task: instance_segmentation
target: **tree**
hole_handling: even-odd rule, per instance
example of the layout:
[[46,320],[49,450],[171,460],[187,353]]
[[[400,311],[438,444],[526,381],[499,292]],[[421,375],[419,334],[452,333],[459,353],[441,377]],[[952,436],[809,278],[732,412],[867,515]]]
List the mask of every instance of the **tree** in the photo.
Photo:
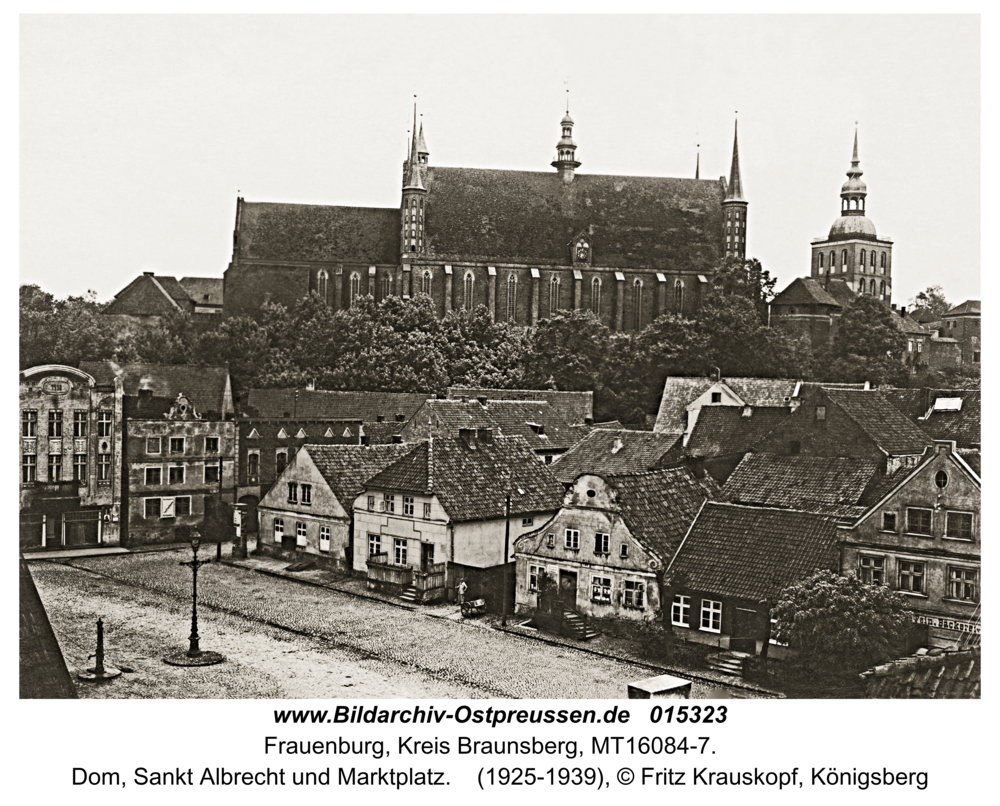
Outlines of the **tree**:
[[767,323],[767,306],[774,297],[777,278],[773,278],[757,259],[753,258],[745,260],[730,256],[719,264],[712,276],[712,287],[714,295],[742,297],[752,301],[762,325]]
[[551,386],[559,390],[570,391],[594,390],[599,385],[604,364],[608,353],[611,331],[592,311],[561,311],[549,319],[542,319],[529,335],[524,361],[524,379],[529,388],[543,388]]
[[930,317],[926,321],[939,320],[951,307],[944,294],[942,286],[938,285],[933,285],[920,292],[908,301],[911,308],[910,314],[915,316],[925,313]]
[[878,299],[870,296],[859,296],[844,314],[831,349],[821,362],[823,367],[820,371],[823,380],[834,382],[859,382],[867,380],[877,385],[905,385],[908,373],[903,361],[906,351],[906,337],[897,325],[897,315]]
[[773,636],[777,641],[786,643],[799,653],[800,662],[814,674],[834,669],[847,674],[853,674],[896,656],[912,622],[903,596],[885,586],[866,584],[856,576],[841,576],[829,570],[821,570],[782,589],[770,614],[775,621]]

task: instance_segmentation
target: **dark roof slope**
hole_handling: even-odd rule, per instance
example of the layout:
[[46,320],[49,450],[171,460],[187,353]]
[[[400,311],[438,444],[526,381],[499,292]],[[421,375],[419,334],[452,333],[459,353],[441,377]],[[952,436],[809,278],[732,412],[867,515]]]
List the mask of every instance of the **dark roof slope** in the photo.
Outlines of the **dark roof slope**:
[[685,446],[685,454],[692,457],[715,457],[747,452],[777,425],[790,415],[791,411],[787,406],[770,406],[750,407],[713,405],[703,407]]
[[121,374],[124,394],[128,396],[138,395],[140,389],[151,389],[153,397],[175,399],[181,393],[187,396],[199,413],[210,411],[225,413],[232,410],[228,368],[196,365],[148,364],[137,363],[117,365],[112,362],[86,362],[81,362],[81,369],[93,376],[99,385],[112,384],[117,374]]
[[593,416],[593,391],[570,391],[507,389],[455,386],[447,387],[447,394],[450,399],[473,398],[485,397],[490,401],[523,400],[545,401],[566,421],[573,424],[582,423]]
[[398,265],[400,253],[400,211],[395,208],[373,208],[258,202],[242,202],[240,208],[238,240],[239,257],[247,259],[385,264]]
[[351,445],[312,445],[302,445],[301,450],[306,451],[342,505],[349,510],[355,499],[364,489],[368,479],[377,474],[404,455],[412,447],[400,444],[367,446]]
[[705,500],[719,500],[723,495],[714,479],[706,474],[699,478],[688,469],[683,467],[631,474],[607,475],[600,474],[610,486],[616,490],[622,517],[634,537],[657,554],[664,563],[668,562]]
[[184,277],[179,281],[180,285],[196,305],[204,305],[221,306],[223,302],[223,294],[224,280],[220,278]]
[[582,473],[613,474],[644,472],[659,467],[661,461],[677,441],[678,437],[645,431],[595,429],[552,463],[551,470],[561,482],[568,484]]
[[436,495],[453,521],[483,520],[504,517],[506,493],[511,492],[511,516],[557,510],[563,501],[564,488],[535,455],[524,439],[519,437],[496,437],[492,441],[437,438],[406,447],[408,452],[383,471],[370,479],[367,486],[374,489]]
[[936,389],[933,394],[935,400],[944,397],[959,397],[962,401],[960,410],[954,411],[932,409],[926,418],[918,422],[919,427],[931,438],[937,440],[954,440],[959,448],[968,448],[981,444],[981,390],[971,390],[951,392]]
[[878,390],[883,398],[896,408],[909,419],[915,421],[926,413],[931,403],[929,389],[883,388]]
[[685,415],[687,406],[711,387],[716,382],[712,379],[703,377],[684,377],[668,376],[665,381],[654,429],[656,433],[680,435],[685,432]]
[[742,506],[733,504],[709,502],[702,509],[673,559],[669,570],[685,575],[688,589],[715,595],[761,601],[771,598],[780,588],[821,568],[835,570],[839,567],[836,520],[826,516],[792,510]]
[[840,408],[883,450],[890,455],[900,455],[919,454],[932,442],[915,424],[909,420],[876,391],[860,391],[823,388],[828,398]]
[[408,421],[432,394],[428,393],[410,393],[278,389],[251,388],[247,396],[247,409],[254,411],[256,417],[276,419],[291,417],[303,419],[360,420],[366,423],[377,422],[379,415],[383,416],[385,421],[395,421],[397,415],[402,415]]
[[772,300],[772,305],[825,305],[838,308],[842,305],[822,287],[819,282],[811,278],[797,278]]
[[861,674],[866,683],[866,697],[881,699],[978,699],[981,695],[981,647],[976,646],[952,651],[946,650],[941,654],[908,657],[876,667]]
[[570,242],[581,232],[588,232],[595,266],[708,271],[721,256],[723,183],[708,180],[577,174],[571,183],[564,182],[558,173],[464,168],[430,167],[424,177],[427,195],[426,240],[428,257],[560,265],[568,262]]
[[877,476],[879,468],[876,462],[852,459],[803,455],[778,455],[763,453],[751,453],[746,455],[722,487],[727,497],[732,503],[793,509],[828,514],[857,515],[865,489]]
[[944,318],[965,315],[965,316],[976,315],[981,315],[981,300],[968,300],[958,305],[957,305],[944,314]]
[[164,316],[183,310],[193,310],[192,302],[186,291],[180,286],[175,278],[162,276],[157,277],[144,273],[115,295],[115,299],[102,311],[106,315],[148,316]]
[[832,297],[844,308],[849,307],[855,300],[857,296],[853,289],[843,280],[830,278],[825,284],[825,290]]

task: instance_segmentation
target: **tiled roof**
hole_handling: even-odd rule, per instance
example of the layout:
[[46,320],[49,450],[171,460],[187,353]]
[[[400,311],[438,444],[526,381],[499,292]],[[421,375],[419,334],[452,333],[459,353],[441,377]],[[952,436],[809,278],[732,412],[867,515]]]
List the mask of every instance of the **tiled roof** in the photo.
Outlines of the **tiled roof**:
[[931,331],[926,327],[908,314],[900,315],[900,312],[893,311],[893,321],[896,327],[902,332],[907,335],[929,335]]
[[795,379],[753,378],[745,378],[739,377],[731,378],[723,377],[722,382],[736,393],[746,405],[757,407],[772,407],[789,406],[799,382]]
[[569,484],[582,473],[613,474],[643,472],[659,467],[660,461],[676,442],[678,438],[673,435],[658,434],[648,431],[614,430],[595,429],[553,462],[550,469],[562,483]]
[[963,315],[981,315],[981,300],[968,300],[950,309],[943,317],[951,317]]
[[884,388],[878,390],[882,397],[908,418],[915,421],[924,415],[931,403],[929,390],[922,389]]
[[981,450],[961,450],[960,448],[957,452],[966,463],[968,464],[975,474],[981,478]]
[[670,376],[666,379],[654,429],[656,433],[680,435],[685,432],[685,413],[688,405],[706,391],[716,382],[712,379],[703,377],[680,377]]
[[398,264],[400,253],[400,213],[398,209],[255,202],[242,202],[239,220],[238,246],[240,258],[265,260],[337,262],[369,264]]
[[975,646],[964,649],[904,658],[876,667],[861,674],[866,683],[866,694],[868,698],[887,699],[977,699],[981,697],[981,647]]
[[747,452],[792,412],[788,406],[772,406],[752,407],[711,405],[702,408],[685,447],[685,454],[692,457],[715,457]]
[[794,509],[810,512],[849,516],[856,515],[865,489],[878,476],[879,468],[876,462],[843,458],[802,455],[778,455],[763,453],[748,453],[726,481],[723,489],[728,499],[734,503]]
[[[861,497],[860,503],[866,507],[871,507],[880,501],[914,472],[915,468],[905,466],[896,469],[894,472],[885,474],[876,474],[871,480]],[[930,460],[930,455],[920,461],[917,466],[918,467]]]
[[183,310],[192,310],[192,303],[186,291],[180,286],[175,278],[162,276],[155,277],[149,274],[141,274],[127,286],[115,295],[115,299],[102,312],[107,315],[152,316],[163,316]]
[[311,445],[302,445],[301,451],[306,451],[343,506],[348,509],[352,506],[354,500],[364,489],[369,479],[379,473],[406,453],[412,446],[398,444],[392,445],[361,446],[353,445]]
[[223,302],[223,294],[224,280],[220,278],[182,277],[179,283],[196,305],[214,305],[221,306]]
[[772,305],[826,305],[839,308],[841,304],[823,288],[822,284],[813,278],[797,278],[772,300]]
[[373,489],[435,495],[440,500],[450,519],[459,522],[500,518],[504,515],[506,493],[511,492],[510,515],[518,515],[559,510],[565,489],[537,457],[522,437],[495,437],[492,441],[437,438],[405,446],[407,453],[386,469],[369,480],[367,487]]
[[866,390],[870,388],[867,382],[859,383],[838,383],[812,382],[804,381],[799,384],[796,399],[803,399],[810,393],[820,388],[824,388],[854,390]]
[[830,517],[791,510],[744,506],[707,502],[674,557],[669,570],[685,575],[689,590],[715,595],[757,601],[768,600],[785,585],[805,577],[818,568],[837,570],[839,560],[836,521]]
[[825,290],[844,308],[848,307],[854,302],[857,297],[855,293],[845,281],[832,278],[826,282]]
[[855,422],[880,448],[890,455],[905,455],[922,453],[925,447],[931,444],[931,440],[913,422],[909,420],[876,391],[860,391],[824,388],[827,397]]
[[723,497],[718,485],[710,475],[705,474],[700,478],[684,467],[629,474],[609,475],[600,474],[616,491],[616,501],[620,507],[622,517],[634,537],[657,554],[664,564],[668,563],[681,540],[703,504],[707,500],[718,500]]
[[447,388],[447,394],[450,399],[473,398],[485,397],[491,401],[522,400],[547,401],[554,411],[558,412],[561,419],[573,424],[582,423],[593,416],[593,391],[567,391],[508,389],[452,386]]
[[81,369],[93,376],[99,385],[114,383],[115,375],[121,372],[124,394],[128,396],[138,395],[140,389],[151,389],[154,397],[175,399],[181,393],[187,396],[200,414],[211,410],[224,415],[232,410],[228,368],[196,365],[148,364],[127,364],[117,365],[108,361],[92,362],[81,362]]
[[393,436],[400,435],[406,423],[400,422],[387,422],[369,422],[364,424],[364,433],[368,438],[368,445],[393,444]]
[[961,397],[962,405],[960,411],[948,411],[932,410],[926,418],[918,422],[919,427],[930,437],[937,440],[945,439],[954,440],[959,448],[967,448],[981,444],[981,391],[977,390],[954,391],[934,390],[932,395],[935,400],[940,397]]
[[473,259],[496,262],[530,262],[546,265],[564,265],[569,259],[569,244],[580,232],[588,232],[595,266],[708,272],[721,256],[723,183],[707,180],[577,174],[571,183],[565,183],[556,171],[539,172],[461,168],[429,167],[423,178],[427,191],[426,255],[433,259]]
[[385,421],[395,421],[397,414],[402,414],[406,421],[433,395],[429,393],[405,393],[277,389],[251,388],[247,397],[247,408],[255,410],[257,416],[265,418],[295,417],[314,420],[329,419],[335,420],[346,419],[361,420],[366,423],[377,422],[378,416],[382,415]]

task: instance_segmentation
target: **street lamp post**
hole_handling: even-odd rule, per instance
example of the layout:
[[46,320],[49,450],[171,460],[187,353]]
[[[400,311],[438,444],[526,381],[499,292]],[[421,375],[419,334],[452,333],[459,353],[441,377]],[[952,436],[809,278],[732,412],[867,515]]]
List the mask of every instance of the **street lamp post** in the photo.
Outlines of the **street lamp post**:
[[193,552],[193,558],[189,561],[181,561],[179,565],[191,567],[193,574],[192,603],[191,633],[189,639],[189,650],[163,658],[168,664],[182,666],[201,666],[217,664],[225,660],[224,656],[215,652],[200,650],[197,615],[197,580],[199,567],[211,563],[211,560],[198,560],[198,553],[200,542],[200,534],[194,530],[191,541],[191,545]]

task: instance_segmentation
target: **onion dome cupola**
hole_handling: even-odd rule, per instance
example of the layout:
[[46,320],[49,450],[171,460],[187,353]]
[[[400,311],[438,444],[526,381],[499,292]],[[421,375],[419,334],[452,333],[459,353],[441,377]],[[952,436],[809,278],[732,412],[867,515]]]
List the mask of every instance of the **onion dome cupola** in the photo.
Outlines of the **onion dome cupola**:
[[575,170],[582,164],[575,159],[576,144],[572,136],[572,131],[574,124],[567,107],[567,111],[561,122],[562,135],[556,146],[557,150],[555,160],[550,164],[557,169],[564,182],[572,183]]
[[726,256],[734,256],[744,261],[746,254],[746,231],[748,202],[744,199],[740,170],[738,148],[738,124],[734,129],[734,143],[729,181],[727,187],[727,192],[722,204],[724,224],[725,252]]
[[856,131],[851,166],[847,173],[848,179],[842,186],[841,195],[842,200],[841,215],[832,225],[828,239],[837,239],[865,237],[877,238],[875,225],[866,216],[865,203],[867,191],[866,185],[861,178],[863,172],[859,166],[857,129]]
[[422,175],[425,169],[427,154],[423,137],[422,124],[418,136],[416,109],[414,104],[414,125],[409,158],[407,162],[401,204],[401,249],[403,253],[422,253],[424,249],[424,216],[427,191],[423,183]]

